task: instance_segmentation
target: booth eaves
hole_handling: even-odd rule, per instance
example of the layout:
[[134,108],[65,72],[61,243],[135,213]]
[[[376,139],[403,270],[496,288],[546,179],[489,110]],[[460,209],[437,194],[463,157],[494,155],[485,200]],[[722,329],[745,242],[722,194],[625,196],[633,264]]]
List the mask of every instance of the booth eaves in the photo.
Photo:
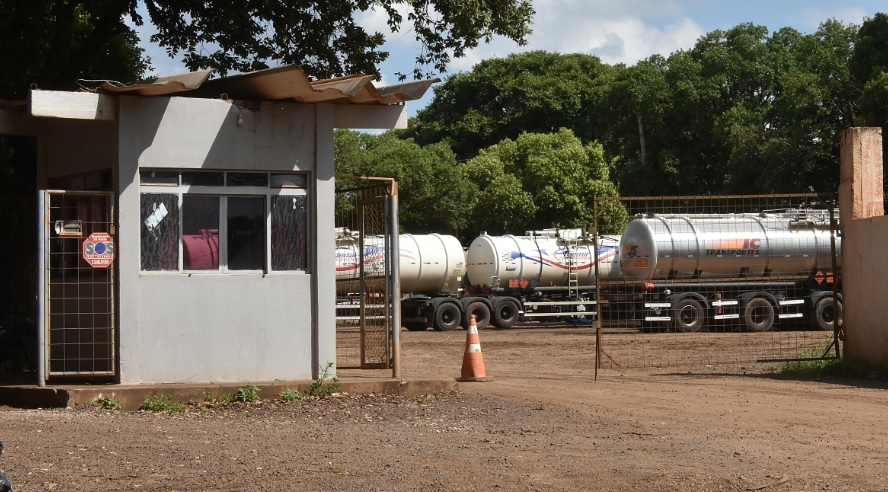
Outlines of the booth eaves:
[[422,98],[432,84],[441,81],[437,78],[379,87],[373,85],[374,75],[357,74],[323,80],[310,80],[299,65],[287,65],[279,67],[214,79],[210,79],[212,69],[156,78],[148,82],[125,85],[104,81],[92,87],[81,81],[81,85],[89,91],[108,94],[151,96],[174,96],[259,101],[278,101],[310,103],[376,104],[383,105],[398,104]]

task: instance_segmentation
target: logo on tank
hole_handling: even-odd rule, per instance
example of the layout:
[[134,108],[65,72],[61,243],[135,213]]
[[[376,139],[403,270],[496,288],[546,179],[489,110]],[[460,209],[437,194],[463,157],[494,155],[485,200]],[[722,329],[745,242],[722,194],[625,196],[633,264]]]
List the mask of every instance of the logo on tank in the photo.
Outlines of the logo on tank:
[[760,255],[761,242],[761,238],[736,238],[724,240],[714,241],[705,249],[706,256],[756,256]]

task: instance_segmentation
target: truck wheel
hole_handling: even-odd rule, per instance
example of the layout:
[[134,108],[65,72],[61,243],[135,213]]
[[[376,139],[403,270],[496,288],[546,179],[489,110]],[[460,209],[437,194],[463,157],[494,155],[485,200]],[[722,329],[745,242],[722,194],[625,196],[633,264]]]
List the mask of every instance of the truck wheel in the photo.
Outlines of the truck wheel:
[[434,329],[440,331],[448,331],[453,330],[459,326],[461,315],[459,306],[457,304],[450,302],[446,302],[441,304],[436,308],[435,315]]
[[427,329],[426,323],[422,322],[405,322],[404,327],[409,331],[423,331]]
[[465,329],[469,327],[470,316],[474,314],[476,319],[476,326],[478,330],[485,328],[490,323],[491,313],[487,304],[481,301],[475,301],[468,304],[463,314],[462,325]]
[[687,298],[677,302],[673,309],[674,327],[676,331],[685,333],[698,332],[702,329],[705,321],[705,311],[702,304],[697,299]]
[[775,317],[774,308],[772,304],[766,299],[760,297],[751,299],[745,305],[743,317],[747,327],[750,331],[759,332],[763,332],[770,331],[773,326]]
[[[822,297],[815,305],[814,312],[816,326],[820,329],[826,331],[834,331],[835,324],[835,320],[837,312],[835,308],[834,297]],[[841,301],[839,301],[837,306],[841,307],[842,305]]]
[[520,313],[518,303],[512,300],[504,300],[495,305],[493,316],[493,321],[495,326],[502,328],[510,328],[518,321]]

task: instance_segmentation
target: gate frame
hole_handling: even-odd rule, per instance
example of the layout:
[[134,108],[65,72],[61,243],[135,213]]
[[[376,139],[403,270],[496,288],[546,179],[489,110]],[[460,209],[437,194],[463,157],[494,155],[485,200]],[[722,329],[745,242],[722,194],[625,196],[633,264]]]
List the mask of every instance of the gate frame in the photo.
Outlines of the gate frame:
[[[37,189],[38,211],[38,290],[37,323],[38,327],[37,368],[36,374],[38,387],[45,387],[48,375],[49,353],[47,345],[47,333],[49,320],[47,314],[50,300],[48,294],[48,273],[50,265],[48,244],[49,238],[47,232],[50,225],[50,198],[54,195],[71,195],[107,197],[111,206],[108,215],[112,227],[116,227],[116,193],[112,191],[94,191]],[[111,342],[111,347],[113,351],[113,373],[94,377],[119,379],[120,375],[120,358],[119,345],[120,341],[119,326],[119,272],[115,265],[111,275],[111,283],[109,291],[112,296],[110,305],[113,311],[110,317],[113,327],[113,338]],[[84,375],[87,379],[90,375]]]
[[[358,224],[359,246],[362,256],[364,249],[364,210],[361,204],[379,200],[383,201],[383,242],[385,246],[384,275],[385,294],[383,299],[385,304],[384,315],[386,353],[390,355],[387,364],[392,370],[392,378],[400,378],[400,312],[399,251],[399,225],[398,190],[397,181],[393,178],[337,175],[338,178],[381,182],[385,194],[370,198],[356,200]],[[363,335],[365,323],[364,288],[365,277],[364,272],[364,263],[361,259],[359,270],[360,299],[359,316],[361,337],[360,342],[361,361],[360,366],[353,369],[378,369],[379,365],[367,365],[364,359],[365,343]],[[336,192],[348,191],[356,188],[347,188]]]

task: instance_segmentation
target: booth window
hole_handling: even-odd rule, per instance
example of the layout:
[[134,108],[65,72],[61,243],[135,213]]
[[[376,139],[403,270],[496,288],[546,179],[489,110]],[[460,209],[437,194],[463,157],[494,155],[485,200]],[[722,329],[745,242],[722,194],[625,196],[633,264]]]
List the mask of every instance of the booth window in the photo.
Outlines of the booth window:
[[[308,215],[307,176],[302,173],[273,173],[249,172],[142,170],[141,175],[141,267],[143,271],[260,271],[306,271],[308,266]],[[163,193],[156,193],[156,187],[166,187]]]

